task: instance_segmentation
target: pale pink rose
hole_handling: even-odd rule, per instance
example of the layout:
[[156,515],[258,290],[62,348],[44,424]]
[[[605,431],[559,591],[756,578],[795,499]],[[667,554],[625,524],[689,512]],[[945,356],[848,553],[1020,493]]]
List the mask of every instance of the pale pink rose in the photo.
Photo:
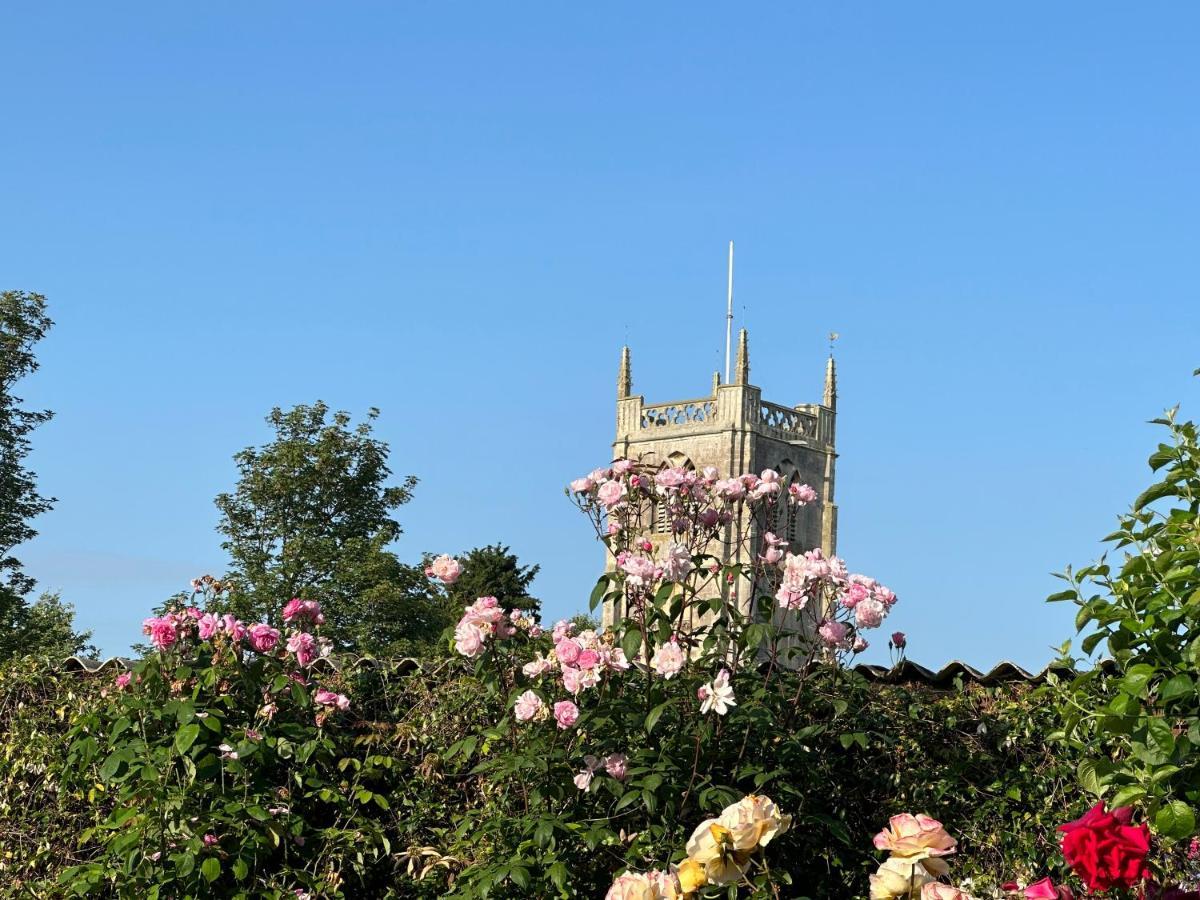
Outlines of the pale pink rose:
[[567,691],[573,695],[578,695],[580,691],[584,688],[583,678],[584,674],[582,670],[574,667],[564,665],[561,670],[563,686]]
[[616,481],[608,481],[601,485],[596,493],[599,500],[606,508],[611,510],[622,503],[627,493],[627,488],[622,482]]
[[222,629],[230,638],[233,642],[238,643],[242,641],[246,634],[246,626],[232,614],[225,614],[222,618]]
[[843,623],[834,621],[827,621],[820,625],[818,632],[821,639],[830,649],[848,649],[850,645],[848,637],[849,631],[848,626]]
[[806,484],[792,484],[789,488],[789,494],[793,501],[800,505],[815,502],[818,496],[815,490],[810,486]]
[[651,668],[658,674],[666,679],[672,678],[682,670],[685,660],[685,655],[683,649],[673,637],[655,650],[650,662]]
[[249,642],[255,651],[262,654],[269,653],[279,642],[281,636],[279,631],[265,624],[260,623],[252,626],[248,629]]
[[578,642],[569,638],[564,638],[555,645],[555,654],[560,663],[567,665],[574,665],[580,656],[582,648]]
[[595,773],[585,770],[579,773],[573,778],[573,782],[578,789],[585,792],[589,789]]
[[720,513],[715,509],[710,507],[701,511],[699,518],[700,524],[707,528],[711,528],[717,525],[720,520]]
[[462,574],[462,567],[458,560],[443,553],[435,558],[430,565],[435,577],[439,579],[448,585],[454,584]]
[[583,670],[592,670],[599,664],[601,657],[596,651],[588,649],[581,652],[576,661],[577,667]]
[[716,482],[720,476],[719,470],[713,466],[704,466],[701,471],[701,476],[705,482],[711,484]]
[[657,877],[653,882],[648,874],[626,872],[616,878],[606,894],[604,900],[656,900],[676,895],[664,893],[657,884]]
[[856,636],[854,641],[852,647],[854,653],[863,653],[869,646],[869,642],[864,638],[860,636]]
[[619,477],[631,471],[636,465],[635,461],[627,458],[619,458],[613,462],[611,469],[614,477]]
[[608,755],[603,761],[604,767],[608,775],[618,781],[624,781],[628,776],[628,763],[627,756],[622,753]]
[[865,585],[858,583],[851,583],[839,601],[843,607],[850,609],[854,608],[860,603],[870,597],[870,591]]
[[655,482],[659,487],[665,491],[675,490],[686,483],[688,475],[688,471],[682,467],[673,467],[662,470],[655,475]]
[[537,717],[545,708],[545,704],[539,696],[532,690],[527,690],[518,697],[514,705],[514,712],[516,720],[522,722],[530,721]]
[[898,598],[894,592],[882,585],[875,585],[873,592],[875,598],[889,608],[895,604]]
[[317,657],[316,643],[313,635],[306,632],[299,632],[291,635],[288,639],[286,646],[287,651],[295,655],[298,664],[303,667],[309,666]]
[[220,630],[221,622],[218,617],[210,613],[203,615],[197,624],[198,635],[201,640],[210,640]]
[[523,666],[522,671],[525,676],[531,678],[537,678],[550,671],[554,670],[556,666],[555,662],[548,658],[539,654],[535,659]]
[[291,622],[296,619],[307,620],[315,624],[324,624],[325,619],[322,613],[320,605],[315,601],[308,601],[293,597],[284,607],[282,612],[284,622]]
[[746,489],[743,483],[740,479],[724,479],[716,482],[713,487],[715,493],[722,498],[731,502],[739,500],[745,496]]
[[330,707],[335,707],[341,711],[345,711],[349,709],[350,703],[349,699],[344,695],[332,691],[321,689],[316,692],[314,696],[315,702],[319,705]]
[[905,813],[891,817],[889,825],[875,836],[874,845],[877,849],[889,851],[893,856],[915,859],[950,855],[956,851],[956,840],[948,834],[940,822],[928,816],[921,814],[915,816]]
[[462,655],[469,658],[475,658],[483,653],[487,636],[481,627],[466,621],[461,621],[454,629],[454,645],[457,652]]
[[859,627],[866,628],[874,628],[880,625],[887,613],[886,607],[878,601],[873,599],[865,599],[854,608],[856,622]]
[[132,680],[132,674],[129,672],[122,672],[116,677],[115,682],[118,689],[124,689],[128,687]]
[[590,492],[596,486],[590,478],[584,477],[571,481],[570,485],[570,489],[573,493],[582,494]]
[[573,623],[567,620],[560,620],[553,625],[552,637],[552,641],[556,644],[573,633],[575,627]]
[[579,710],[575,703],[565,700],[556,702],[553,707],[553,714],[559,728],[565,730],[574,726],[579,716]]
[[905,648],[907,641],[905,633],[900,631],[892,633],[891,640],[892,645],[897,649],[901,649]]
[[629,555],[619,565],[627,575],[627,580],[630,585],[636,587],[652,585],[657,579],[660,573],[653,560],[641,556]]
[[219,843],[219,839],[214,834],[206,833],[202,839],[204,846],[209,847],[215,846]]
[[145,619],[143,623],[143,633],[151,638],[151,643],[159,650],[166,650],[176,643],[179,636],[175,624],[171,618],[167,616],[153,617]]
[[969,894],[956,887],[938,882],[930,882],[921,887],[921,900],[975,900]]
[[668,582],[683,582],[694,566],[691,555],[686,547],[677,543],[672,543],[666,551],[662,567],[663,575]]
[[620,533],[621,529],[621,524],[614,521],[609,521],[606,527],[607,535],[614,536]]
[[613,671],[624,671],[630,669],[630,664],[627,659],[623,650],[619,647],[605,648],[601,650],[601,661],[604,668]]

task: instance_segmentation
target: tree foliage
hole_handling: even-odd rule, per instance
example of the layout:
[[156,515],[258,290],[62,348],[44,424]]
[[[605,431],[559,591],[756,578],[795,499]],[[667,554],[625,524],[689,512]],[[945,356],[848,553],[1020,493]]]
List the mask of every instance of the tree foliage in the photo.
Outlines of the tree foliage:
[[505,610],[519,609],[532,614],[540,614],[540,601],[529,594],[528,588],[540,569],[539,565],[522,566],[517,557],[508,546],[497,543],[472,549],[458,558],[464,569],[457,581],[446,590],[456,608],[468,605],[480,597],[495,596]]
[[328,635],[341,649],[381,650],[404,640],[424,640],[445,625],[431,612],[427,588],[413,570],[401,564],[388,548],[402,532],[392,513],[409,500],[417,479],[409,475],[398,485],[389,485],[388,444],[373,436],[374,409],[357,425],[346,412],[331,412],[323,402],[283,410],[275,408],[267,418],[275,437],[264,446],[247,448],[235,456],[239,477],[235,490],[215,498],[221,517],[218,529],[226,538],[222,546],[231,555],[231,609],[243,618],[273,620],[281,604],[294,596],[320,600],[329,619]]
[[1086,755],[1078,771],[1082,787],[1113,805],[1136,804],[1145,808],[1160,835],[1181,840],[1195,834],[1200,803],[1200,587],[1200,442],[1196,423],[1178,421],[1175,409],[1156,421],[1171,434],[1148,459],[1157,478],[1119,519],[1119,528],[1106,539],[1124,558],[1110,561],[1107,555],[1095,564],[1064,573],[1069,586],[1049,599],[1073,601],[1079,608],[1076,620],[1085,654],[1103,649],[1110,660],[1081,674],[1063,695],[1064,738]]

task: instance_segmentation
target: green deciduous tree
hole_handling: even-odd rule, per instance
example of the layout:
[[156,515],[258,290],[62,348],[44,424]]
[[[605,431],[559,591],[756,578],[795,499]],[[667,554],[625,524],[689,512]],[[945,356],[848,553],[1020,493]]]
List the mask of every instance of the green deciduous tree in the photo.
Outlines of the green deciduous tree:
[[363,422],[354,425],[348,412],[332,412],[322,402],[285,411],[275,408],[267,418],[276,435],[262,447],[250,447],[235,456],[240,478],[235,490],[215,498],[222,517],[218,527],[232,561],[230,609],[245,619],[273,620],[284,602],[297,596],[322,602],[328,622],[325,632],[340,649],[373,652],[432,638],[447,624],[420,571],[402,564],[388,548],[402,532],[392,513],[410,499],[416,479],[410,476],[389,487],[388,445],[373,436],[372,425],[379,411],[372,409]]
[[447,591],[455,607],[470,605],[477,597],[494,596],[506,610],[521,609],[530,613],[540,613],[540,601],[529,595],[528,588],[540,569],[539,565],[522,566],[508,546],[497,543],[472,549],[458,558],[463,566],[462,576]]

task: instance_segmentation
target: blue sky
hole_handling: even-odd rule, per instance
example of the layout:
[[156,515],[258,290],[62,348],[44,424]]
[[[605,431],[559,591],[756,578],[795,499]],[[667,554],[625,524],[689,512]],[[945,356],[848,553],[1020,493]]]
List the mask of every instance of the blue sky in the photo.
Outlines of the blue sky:
[[20,555],[44,588],[61,589],[107,653],[125,650],[147,609],[200,573],[223,568],[212,497],[234,483],[233,453],[265,438],[268,409],[319,399],[358,414],[375,405],[398,472],[421,478],[397,551],[406,558],[499,540],[544,568],[535,585],[552,617],[585,607],[600,555],[560,486],[608,457],[619,346],[632,345],[635,389],[653,402],[703,394],[722,358],[726,240],[738,241],[737,324],[750,328],[753,379],[773,402],[817,401],[828,331],[840,331],[840,548],[853,568],[879,576],[902,597],[890,623],[909,632],[914,660],[1042,665],[1071,630],[1072,609],[1044,605],[1057,569],[1094,558],[1117,513],[1149,482],[1144,460],[1160,436],[1145,422],[1176,401],[1197,415],[1200,332],[1198,7],[1177,2],[1139,11],[1123,4],[697,4],[262,3],[248,4],[22,4],[0,10],[5,76],[0,82],[0,277],[3,286],[46,293],[57,323],[24,395],[58,414],[36,437],[35,469],[58,504]]

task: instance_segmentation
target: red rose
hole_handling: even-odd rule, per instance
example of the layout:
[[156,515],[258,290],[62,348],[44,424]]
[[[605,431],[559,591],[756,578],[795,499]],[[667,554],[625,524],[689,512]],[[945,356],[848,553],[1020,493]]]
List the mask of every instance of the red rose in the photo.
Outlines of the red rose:
[[1102,802],[1097,804],[1078,820],[1059,826],[1058,830],[1063,832],[1062,849],[1066,861],[1081,878],[1090,891],[1106,891],[1115,887],[1130,888],[1148,875],[1146,860],[1149,849],[1150,833],[1147,825],[1131,825],[1132,809],[1126,806],[1106,813]]

